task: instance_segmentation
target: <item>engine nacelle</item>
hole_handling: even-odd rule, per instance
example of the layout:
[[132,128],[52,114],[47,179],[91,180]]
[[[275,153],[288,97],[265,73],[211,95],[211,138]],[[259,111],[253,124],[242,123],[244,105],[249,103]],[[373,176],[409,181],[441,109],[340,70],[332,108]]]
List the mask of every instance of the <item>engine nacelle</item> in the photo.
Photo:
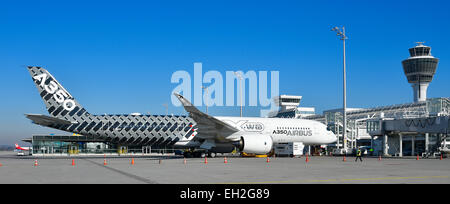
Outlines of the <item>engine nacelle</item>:
[[240,140],[237,146],[241,152],[251,153],[256,154],[266,154],[270,152],[271,152],[273,145],[273,141],[271,137],[267,135],[258,135],[254,134],[256,135],[242,135]]

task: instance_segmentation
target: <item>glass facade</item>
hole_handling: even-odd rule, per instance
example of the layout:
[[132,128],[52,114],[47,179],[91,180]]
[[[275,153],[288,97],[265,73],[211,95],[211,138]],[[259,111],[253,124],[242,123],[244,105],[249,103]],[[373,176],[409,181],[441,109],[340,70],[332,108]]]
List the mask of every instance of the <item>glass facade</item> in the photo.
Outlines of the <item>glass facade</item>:
[[414,47],[416,48],[411,48],[409,49],[410,55],[411,57],[422,56],[429,56],[430,54],[431,48],[429,47]]
[[110,151],[113,147],[113,146],[97,139],[87,136],[72,136],[50,135],[34,135],[32,138],[33,154],[78,154],[82,153],[87,154],[104,153]]
[[405,75],[406,75],[409,83],[426,82],[431,82],[435,73],[437,67],[438,61],[438,59],[434,58],[419,58],[417,59],[409,59],[402,62]]
[[274,117],[283,118],[295,118],[296,116],[296,115],[295,111],[290,111],[286,112],[279,113]]
[[427,110],[430,115],[445,115],[450,113],[450,99],[446,98],[433,98],[427,100]]
[[380,120],[368,120],[366,126],[367,124],[367,132],[380,132]]
[[157,153],[161,154],[166,153],[172,153],[176,150],[172,148],[159,147],[155,147],[138,145],[131,145],[123,146],[116,144],[97,139],[91,136],[75,136],[53,135],[33,135],[31,140],[33,149],[32,154],[35,155],[88,155],[97,154],[101,155],[106,154],[146,154]]
[[300,103],[300,99],[295,99],[287,98],[283,98],[282,97],[281,102],[286,103]]

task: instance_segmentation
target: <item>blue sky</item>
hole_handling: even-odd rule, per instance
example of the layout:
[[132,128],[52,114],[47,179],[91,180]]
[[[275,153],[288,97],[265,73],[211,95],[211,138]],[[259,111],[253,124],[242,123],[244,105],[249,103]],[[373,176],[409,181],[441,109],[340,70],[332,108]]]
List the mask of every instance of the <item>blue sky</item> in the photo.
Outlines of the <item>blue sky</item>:
[[[25,67],[31,65],[42,66],[49,70],[68,91],[89,111],[94,114],[139,112],[157,114],[165,114],[164,103],[170,103],[170,94],[177,84],[170,84],[171,74],[178,70],[185,70],[193,74],[193,62],[203,62],[203,71],[216,70],[221,72],[243,70],[275,70],[280,72],[280,93],[304,96],[302,106],[315,106],[319,114],[324,110],[342,107],[342,44],[331,30],[331,26],[345,26],[349,37],[347,45],[348,89],[348,107],[369,107],[412,102],[412,89],[403,73],[401,61],[408,57],[408,48],[413,47],[417,41],[425,41],[432,49],[432,54],[440,59],[436,75],[428,90],[428,97],[450,97],[450,65],[450,6],[448,1],[310,1],[167,1],[14,1],[4,2],[0,10],[0,20],[2,28],[0,34],[0,64],[2,72],[0,83],[2,98],[0,102],[0,144],[9,144],[36,133],[59,133],[54,130],[33,125],[24,117],[24,113],[48,114]],[[214,115],[239,115],[239,107],[228,108],[212,107],[209,112]],[[258,116],[260,107],[246,108],[244,114],[248,116]],[[183,113],[183,108],[170,106],[168,112],[176,114]]]

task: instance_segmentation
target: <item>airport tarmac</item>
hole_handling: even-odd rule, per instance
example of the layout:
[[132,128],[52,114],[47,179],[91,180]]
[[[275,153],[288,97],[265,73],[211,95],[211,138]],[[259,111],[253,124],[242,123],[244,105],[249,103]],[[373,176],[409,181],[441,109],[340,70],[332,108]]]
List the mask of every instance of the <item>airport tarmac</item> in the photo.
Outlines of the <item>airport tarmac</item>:
[[33,184],[86,183],[142,184],[298,184],[323,184],[384,183],[392,184],[403,183],[413,183],[450,184],[450,159],[422,159],[408,158],[404,159],[394,158],[378,160],[378,158],[363,158],[364,162],[355,162],[353,157],[347,157],[347,161],[343,162],[341,157],[309,157],[310,161],[306,163],[305,158],[271,158],[268,164],[266,158],[253,158],[227,157],[228,163],[224,163],[224,157],[207,158],[207,165],[202,158],[188,158],[185,165],[182,157],[163,157],[155,156],[134,158],[135,165],[131,165],[131,157],[107,157],[105,166],[103,157],[92,157],[74,158],[75,166],[72,166],[72,158],[37,158],[38,166],[34,166],[35,158],[31,157],[17,157],[14,152],[0,152],[0,183],[5,184],[29,183]]

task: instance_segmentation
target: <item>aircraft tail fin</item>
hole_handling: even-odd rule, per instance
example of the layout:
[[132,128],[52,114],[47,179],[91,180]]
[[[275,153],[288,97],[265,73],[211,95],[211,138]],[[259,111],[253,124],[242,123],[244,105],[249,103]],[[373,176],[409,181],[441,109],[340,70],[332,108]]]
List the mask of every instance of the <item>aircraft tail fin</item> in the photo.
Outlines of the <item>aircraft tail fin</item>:
[[34,66],[28,66],[29,72],[43,100],[50,115],[54,117],[68,119],[76,119],[83,115],[89,114],[74,98],[49,72],[45,69],[40,67]]

